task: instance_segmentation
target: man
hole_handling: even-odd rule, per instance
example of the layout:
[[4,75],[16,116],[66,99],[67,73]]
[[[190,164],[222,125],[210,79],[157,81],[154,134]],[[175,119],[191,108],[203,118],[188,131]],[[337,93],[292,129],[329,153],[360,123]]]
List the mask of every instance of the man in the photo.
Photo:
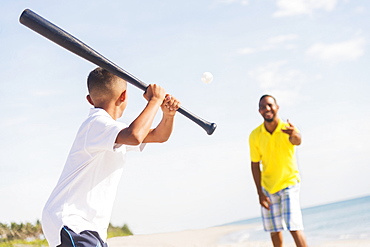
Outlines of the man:
[[299,132],[290,122],[284,123],[278,116],[279,107],[274,97],[269,95],[264,95],[260,98],[259,105],[259,111],[265,122],[251,132],[249,139],[251,163],[251,168],[261,207],[263,223],[265,231],[270,232],[274,247],[283,247],[283,236],[282,231],[286,228],[291,232],[297,247],[307,247],[303,229],[302,216],[299,201],[299,194],[300,178],[295,157],[295,146],[301,144],[301,136]]
[[[51,247],[101,247],[106,245],[107,230],[119,181],[122,175],[126,152],[132,150],[141,150],[142,143],[159,142],[166,142],[172,133],[175,113],[180,104],[175,98],[165,93],[164,89],[154,84],[150,84],[143,96],[148,102],[136,119],[128,126],[116,120],[122,116],[127,104],[127,82],[102,68],[97,68],[88,75],[88,94],[87,99],[94,107],[79,129],[62,173],[57,184],[44,208],[42,218],[42,225],[44,233]],[[156,128],[150,129],[159,107],[163,111],[162,119]]]

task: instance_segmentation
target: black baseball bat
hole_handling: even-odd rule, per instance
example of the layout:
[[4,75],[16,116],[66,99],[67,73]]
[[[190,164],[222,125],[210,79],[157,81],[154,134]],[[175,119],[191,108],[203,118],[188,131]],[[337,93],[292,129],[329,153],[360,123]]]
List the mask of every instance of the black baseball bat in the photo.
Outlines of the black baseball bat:
[[[78,39],[73,36],[29,9],[25,9],[20,16],[20,23],[59,45],[66,49],[87,60],[105,69],[135,86],[145,91],[148,85],[112,62]],[[180,107],[177,111],[197,124],[201,127],[210,135],[213,133],[217,126],[215,123],[211,123],[199,117],[182,107]]]

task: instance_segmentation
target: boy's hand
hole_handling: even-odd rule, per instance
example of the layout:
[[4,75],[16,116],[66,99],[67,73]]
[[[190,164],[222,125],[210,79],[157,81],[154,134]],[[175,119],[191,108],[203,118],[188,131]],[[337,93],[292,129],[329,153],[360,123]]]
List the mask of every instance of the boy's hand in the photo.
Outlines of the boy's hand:
[[150,84],[147,88],[143,96],[147,101],[154,100],[159,100],[162,102],[165,97],[166,94],[164,89],[160,86],[155,84]]
[[168,94],[167,94],[161,106],[162,110],[164,115],[169,116],[174,116],[177,110],[180,106],[180,102],[175,98],[172,96]]

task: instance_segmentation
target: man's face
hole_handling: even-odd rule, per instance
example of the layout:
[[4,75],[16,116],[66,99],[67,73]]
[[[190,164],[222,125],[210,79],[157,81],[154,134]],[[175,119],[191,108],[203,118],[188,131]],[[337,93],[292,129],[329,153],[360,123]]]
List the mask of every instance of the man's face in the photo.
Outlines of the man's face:
[[268,96],[262,99],[259,104],[259,111],[262,116],[266,122],[272,122],[277,116],[277,114],[279,107],[276,103],[274,99],[272,97],[268,97]]

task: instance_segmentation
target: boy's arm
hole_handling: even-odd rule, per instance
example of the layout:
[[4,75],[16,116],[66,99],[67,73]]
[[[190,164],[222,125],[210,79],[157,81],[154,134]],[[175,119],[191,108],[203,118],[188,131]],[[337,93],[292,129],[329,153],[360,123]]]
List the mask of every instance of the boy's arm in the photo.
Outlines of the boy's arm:
[[163,113],[162,119],[156,128],[151,130],[146,137],[143,142],[145,143],[158,142],[164,142],[168,140],[172,132],[174,124],[174,118],[177,110],[180,106],[180,102],[175,98],[170,95],[166,95],[166,97],[161,106]]
[[150,84],[144,96],[148,101],[147,105],[137,118],[126,128],[121,130],[117,136],[116,143],[120,144],[133,145],[138,145],[144,141],[147,136],[152,130],[150,129],[158,109],[162,104],[165,96],[165,92],[163,88],[154,84]]

